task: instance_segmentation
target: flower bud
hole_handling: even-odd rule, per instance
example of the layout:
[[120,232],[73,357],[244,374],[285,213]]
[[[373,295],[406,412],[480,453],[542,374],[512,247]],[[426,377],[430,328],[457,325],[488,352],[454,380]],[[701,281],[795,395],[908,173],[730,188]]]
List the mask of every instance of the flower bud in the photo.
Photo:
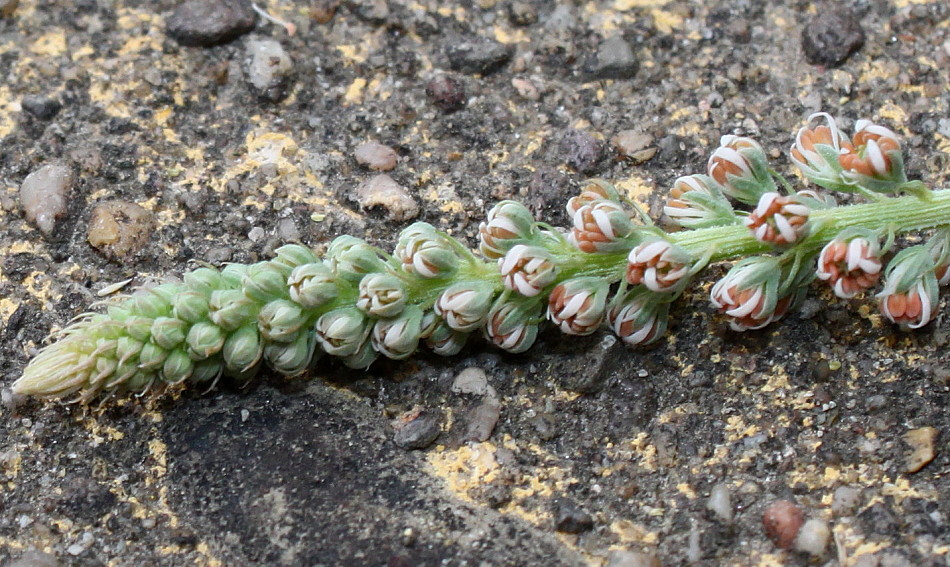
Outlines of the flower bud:
[[276,256],[271,262],[280,264],[292,269],[307,264],[318,263],[320,260],[309,247],[295,244],[290,244],[279,247],[275,251]]
[[818,257],[817,277],[830,285],[836,296],[845,299],[851,298],[874,285],[880,277],[882,269],[881,252],[877,238],[854,237],[849,239],[839,236],[830,242],[823,248]]
[[308,263],[296,267],[290,275],[287,282],[290,298],[304,307],[310,309],[319,307],[336,298],[339,292],[339,288],[331,269],[321,263]]
[[573,218],[579,209],[586,205],[590,205],[597,201],[612,201],[620,204],[620,197],[614,186],[602,179],[590,179],[578,195],[569,199],[566,208],[568,215]]
[[659,295],[643,287],[636,287],[614,297],[607,313],[608,323],[613,331],[625,344],[633,346],[650,344],[660,338],[666,331],[668,323],[669,297],[665,295]]
[[250,265],[242,280],[242,288],[247,297],[262,303],[276,299],[289,297],[286,283],[291,270],[284,265],[268,262],[262,262]]
[[162,376],[165,381],[172,384],[176,384],[189,378],[194,370],[194,362],[184,350],[180,349],[176,349],[169,352],[162,367]]
[[499,347],[511,353],[520,353],[529,349],[537,338],[538,330],[537,321],[541,319],[540,306],[536,301],[521,301],[503,300],[499,297],[489,314],[485,329],[485,337]]
[[[160,296],[152,293],[152,289],[141,289],[133,293],[129,298],[129,310],[137,315],[151,319],[167,316],[171,313],[171,305]],[[120,319],[113,314],[113,308],[110,307],[109,312],[110,318],[124,320],[125,316]]]
[[506,254],[513,246],[531,241],[536,235],[538,230],[533,217],[525,206],[515,201],[502,201],[489,211],[486,222],[482,222],[479,226],[479,250],[486,258],[493,259],[500,258]]
[[452,273],[458,268],[458,258],[456,252],[446,237],[439,233],[430,224],[419,222],[406,228],[401,234],[394,253],[401,263],[404,271],[425,278],[434,278]]
[[462,332],[470,332],[482,326],[494,301],[495,291],[490,283],[479,280],[460,282],[448,287],[435,302],[434,309],[435,313],[443,319],[449,328]]
[[225,287],[224,279],[219,271],[212,268],[202,267],[185,274],[183,277],[184,284],[190,289],[198,292],[202,295],[207,296],[213,291]]
[[446,322],[441,321],[433,328],[425,339],[428,347],[434,352],[442,356],[453,356],[459,353],[464,346],[469,334],[452,329]]
[[139,366],[142,370],[149,371],[159,370],[163,365],[168,354],[167,350],[151,342],[144,343],[139,353]]
[[138,341],[143,343],[149,340],[151,336],[151,326],[154,320],[146,317],[132,316],[125,319],[123,323],[125,326],[125,334],[130,337]]
[[777,189],[768,169],[766,156],[761,146],[751,138],[726,135],[721,138],[720,147],[715,150],[710,157],[707,166],[707,174],[718,183],[725,194],[745,204],[754,205],[758,202],[762,194]]
[[178,319],[167,317],[159,317],[154,320],[150,331],[153,342],[159,346],[167,350],[175,348],[184,341],[187,330],[187,324]]
[[652,291],[657,292],[667,292],[679,287],[681,282],[685,285],[692,259],[687,252],[663,239],[651,238],[632,248],[628,256],[628,262],[625,277],[627,282],[632,285],[638,285],[642,284]]
[[827,189],[838,191],[852,191],[841,175],[842,169],[838,156],[854,151],[850,140],[837,126],[833,118],[828,113],[815,113],[808,118],[811,123],[817,116],[826,119],[826,124],[814,128],[804,127],[799,130],[795,143],[790,150],[790,156],[792,161],[809,181]]
[[208,312],[208,295],[198,291],[187,290],[180,293],[174,300],[173,312],[175,317],[184,321],[191,323],[195,323],[206,319]]
[[209,299],[209,318],[218,326],[227,331],[232,331],[255,319],[259,308],[258,304],[246,297],[243,291],[239,289],[213,291]]
[[248,271],[249,265],[237,263],[232,263],[224,266],[220,272],[222,280],[227,288],[240,288],[245,275]]
[[724,277],[714,284],[711,291],[710,300],[713,306],[730,318],[730,327],[737,331],[761,328],[785,315],[793,297],[779,297],[778,285],[781,274],[781,267],[776,259],[771,257],[752,257],[743,260],[735,264]]
[[923,245],[916,245],[905,249],[895,255],[888,265],[885,274],[885,284],[883,290],[877,296],[882,314],[892,322],[906,328],[915,329],[924,326],[935,317],[937,304],[939,300],[939,287],[935,273],[934,261],[927,247]]
[[288,300],[279,299],[270,302],[263,306],[258,315],[258,327],[265,340],[277,342],[289,342],[297,339],[297,333],[305,322],[307,318],[298,304]]
[[209,322],[200,322],[191,326],[186,337],[185,341],[188,347],[188,351],[194,360],[201,360],[206,359],[218,353],[223,347],[226,337],[223,331],[215,325]]
[[137,360],[142,349],[145,343],[128,336],[121,336],[116,341],[115,356],[119,364],[123,364],[130,360]]
[[560,328],[563,333],[574,335],[587,335],[593,333],[603,323],[606,312],[606,303],[609,285],[606,279],[594,277],[581,277],[568,280],[556,286],[549,295],[547,317]]
[[722,194],[721,190],[715,180],[705,175],[696,174],[678,178],[670,190],[664,212],[673,222],[680,226],[688,228],[699,228],[732,224],[737,221],[732,207]]
[[353,283],[358,283],[360,279],[368,273],[381,272],[386,270],[386,264],[380,257],[380,251],[361,240],[351,236],[344,235],[337,238],[331,243],[326,252],[325,261],[332,270],[334,274]]
[[373,273],[365,276],[359,283],[359,295],[356,301],[356,306],[371,316],[384,318],[395,317],[404,309],[407,300],[405,287],[400,279],[390,274],[382,273]]
[[345,357],[353,354],[358,350],[368,333],[367,325],[368,321],[364,313],[355,307],[343,307],[329,312],[321,316],[316,323],[314,328],[316,336],[324,351],[333,356]]
[[537,295],[557,278],[558,270],[553,257],[548,251],[540,247],[520,244],[511,248],[504,256],[498,260],[499,269],[506,287],[527,297],[531,297]]
[[373,328],[371,338],[373,348],[381,354],[391,359],[401,360],[408,357],[417,350],[420,337],[423,312],[418,306],[410,305],[397,318],[377,320]]
[[751,211],[744,221],[745,226],[749,228],[758,241],[778,246],[784,246],[793,244],[803,238],[807,233],[808,228],[807,223],[811,212],[809,207],[796,201],[796,196],[783,196],[776,192],[769,192],[762,195],[756,208]]
[[315,342],[309,333],[301,333],[290,343],[271,343],[264,346],[263,355],[269,366],[278,372],[286,376],[295,376],[307,370],[313,358],[315,350]]
[[905,173],[899,136],[889,129],[866,120],[858,120],[855,125],[856,129],[853,139],[854,150],[842,153],[838,159],[842,170],[842,177],[848,182],[872,191],[887,193],[897,191],[907,180]]
[[263,355],[263,345],[256,325],[246,325],[235,330],[227,337],[222,349],[222,353],[228,372],[238,374],[243,373],[257,365]]
[[573,216],[573,227],[567,239],[581,251],[589,253],[611,251],[624,248],[626,244],[625,239],[629,237],[635,226],[626,210],[617,202],[603,200],[580,206]]
[[192,373],[189,378],[190,382],[198,384],[216,381],[224,371],[224,366],[219,359],[209,359],[195,362]]
[[366,338],[355,353],[341,359],[342,363],[349,368],[360,370],[367,369],[378,358],[379,354],[374,348],[371,339]]
[[927,244],[929,250],[935,266],[934,272],[939,284],[944,285],[950,283],[950,228],[945,227],[936,231]]

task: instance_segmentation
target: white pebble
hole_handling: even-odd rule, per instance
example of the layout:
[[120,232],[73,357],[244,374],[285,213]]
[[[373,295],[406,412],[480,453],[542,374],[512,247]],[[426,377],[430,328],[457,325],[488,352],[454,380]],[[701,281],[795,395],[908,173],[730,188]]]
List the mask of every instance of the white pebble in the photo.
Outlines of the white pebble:
[[825,521],[813,518],[806,521],[800,529],[795,545],[797,550],[817,557],[823,555],[830,539],[831,533],[829,526]]
[[19,194],[19,199],[27,220],[33,223],[47,236],[51,236],[55,230],[57,220],[66,214],[67,208],[67,198],[73,184],[73,178],[71,170],[65,165],[52,164],[44,166],[28,175],[22,183]]
[[481,396],[487,392],[488,386],[487,377],[483,369],[475,367],[469,367],[462,370],[456,377],[452,386],[452,391],[458,393],[473,394]]
[[728,486],[724,484],[718,484],[711,490],[709,498],[706,504],[706,508],[719,520],[723,522],[728,523],[733,520],[733,511],[731,501],[731,493]]

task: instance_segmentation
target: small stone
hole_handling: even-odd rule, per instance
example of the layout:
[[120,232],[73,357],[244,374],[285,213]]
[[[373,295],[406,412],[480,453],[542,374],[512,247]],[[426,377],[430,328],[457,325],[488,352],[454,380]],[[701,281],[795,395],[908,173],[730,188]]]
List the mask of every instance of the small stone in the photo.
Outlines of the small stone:
[[273,102],[278,102],[287,96],[292,80],[293,62],[280,43],[272,39],[255,39],[247,42],[246,55],[248,59],[247,70],[247,78],[260,97]]
[[576,503],[569,499],[565,498],[561,498],[555,501],[555,527],[558,532],[564,533],[577,534],[588,531],[593,527],[593,520],[591,516],[580,508]]
[[587,81],[614,79],[622,80],[634,77],[638,71],[639,63],[629,43],[619,35],[605,40],[599,46],[596,55],[587,61],[584,67],[583,78]]
[[417,407],[405,413],[395,420],[394,426],[395,430],[394,441],[399,447],[412,450],[420,450],[429,446],[437,439],[441,432],[441,413],[437,410],[431,410]]
[[122,260],[142,249],[150,241],[155,225],[153,214],[137,204],[124,201],[110,201],[98,204],[93,211],[87,235],[87,239],[90,244],[109,259],[116,261]]
[[278,235],[283,242],[299,242],[301,239],[301,234],[293,218],[283,218],[278,221]]
[[783,549],[789,549],[793,544],[804,521],[803,511],[795,503],[785,500],[778,500],[768,506],[763,515],[763,523],[767,536],[779,547]]
[[465,106],[466,102],[466,95],[464,85],[456,79],[446,75],[439,75],[431,80],[426,87],[426,93],[429,98],[436,107],[446,112],[451,112],[459,110]]
[[509,61],[514,50],[509,46],[493,40],[480,38],[450,44],[446,49],[446,55],[449,61],[449,65],[452,70],[468,74],[487,75],[497,71]]
[[659,559],[653,554],[623,550],[615,550],[610,553],[606,567],[662,567]]
[[531,3],[525,1],[517,0],[508,5],[508,16],[509,20],[513,25],[520,26],[528,26],[534,24],[538,18],[538,13],[536,7]]
[[420,211],[419,206],[407,191],[387,174],[380,174],[360,184],[356,190],[356,196],[360,207],[364,210],[379,206],[387,210],[392,219],[398,221],[409,220],[418,216]]
[[795,543],[796,550],[818,557],[822,556],[825,552],[831,536],[831,531],[828,525],[825,521],[813,518],[808,520],[802,525]]
[[467,424],[462,439],[465,442],[473,441],[476,442],[482,442],[489,439],[500,417],[501,403],[495,395],[488,395],[483,399],[482,403],[473,410],[469,415]]
[[452,391],[457,393],[472,394],[480,396],[485,395],[488,390],[488,382],[486,372],[480,368],[474,367],[469,367],[462,370],[456,377],[451,387]]
[[375,142],[369,142],[359,145],[354,152],[354,157],[359,164],[376,171],[389,171],[395,168],[398,162],[398,155],[395,150],[388,146]]
[[333,17],[340,4],[340,0],[316,0],[311,3],[310,12],[310,16],[312,20],[319,24],[327,24]]
[[67,197],[74,184],[74,177],[70,169],[66,165],[51,164],[42,167],[28,175],[24,180],[19,191],[19,199],[27,220],[37,226],[43,234],[49,237],[54,234],[58,220],[67,214]]
[[936,454],[935,445],[938,435],[937,429],[930,427],[923,427],[906,432],[903,436],[903,440],[911,450],[905,454],[905,472],[910,473],[915,473],[919,471],[934,459]]
[[806,60],[811,64],[829,67],[835,67],[839,65],[864,45],[865,35],[860,25],[858,15],[846,10],[821,10],[819,14],[810,20],[804,27],[802,33],[802,46]]
[[834,516],[839,517],[846,517],[852,515],[860,500],[861,496],[861,490],[859,489],[847,486],[841,486],[836,489],[833,495],[831,507]]
[[540,99],[540,93],[534,82],[528,79],[516,77],[511,80],[511,84],[519,95],[526,100],[537,101]]
[[43,120],[49,120],[56,116],[61,108],[60,102],[54,98],[45,97],[33,95],[27,95],[21,100],[21,105],[24,110],[38,119]]
[[713,513],[716,518],[725,523],[732,522],[734,515],[731,500],[731,493],[729,487],[724,484],[718,484],[711,490],[709,498],[706,504],[706,509]]
[[611,138],[611,143],[621,156],[630,160],[636,164],[640,164],[654,157],[657,152],[657,148],[653,145],[654,141],[653,137],[647,134],[634,130],[624,130],[619,132]]
[[196,47],[208,47],[229,42],[252,30],[256,24],[257,16],[248,0],[187,0],[178,6],[165,22],[167,33],[181,45]]
[[9,563],[7,567],[58,567],[60,563],[55,556],[43,552],[38,550],[29,550],[22,555],[18,560]]
[[77,556],[83,553],[85,549],[82,545],[78,544],[73,544],[68,546],[66,550],[68,554],[73,556]]
[[19,4],[19,0],[0,0],[0,17],[8,17],[12,16]]
[[592,171],[601,159],[603,154],[603,144],[590,133],[570,128],[562,137],[558,147],[562,162],[580,173],[588,173]]

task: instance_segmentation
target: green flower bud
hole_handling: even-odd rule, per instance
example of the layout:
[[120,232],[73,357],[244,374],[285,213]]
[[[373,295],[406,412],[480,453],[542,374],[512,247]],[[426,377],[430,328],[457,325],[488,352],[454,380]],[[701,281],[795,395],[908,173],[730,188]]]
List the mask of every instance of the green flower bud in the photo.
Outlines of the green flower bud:
[[176,318],[192,323],[196,323],[205,319],[208,313],[208,296],[199,291],[184,291],[175,298],[173,312]]
[[[152,319],[169,315],[171,311],[171,304],[160,297],[152,293],[151,290],[140,290],[133,294],[129,299],[128,307],[130,311],[147,318]],[[109,312],[110,317],[116,317],[113,313],[113,308],[110,307]]]
[[437,300],[434,306],[435,313],[442,317],[450,328],[463,332],[469,332],[478,328],[485,322],[494,299],[494,288],[490,283],[479,280],[460,282],[447,288]]
[[276,251],[276,257],[272,262],[281,264],[289,268],[295,268],[302,265],[316,263],[320,261],[310,248],[300,245],[294,244],[290,244],[279,247]]
[[117,387],[121,386],[124,390],[137,392],[139,391],[143,391],[151,385],[157,378],[153,372],[141,370],[131,375],[127,380],[108,384],[107,386],[113,387]]
[[479,250],[486,258],[494,259],[503,257],[510,248],[518,244],[528,243],[536,237],[538,230],[533,217],[529,210],[523,204],[513,201],[502,201],[493,207],[488,213],[487,220],[479,225]]
[[353,307],[344,307],[329,312],[321,316],[316,323],[314,329],[318,341],[326,352],[334,356],[344,357],[356,353],[368,334],[367,319],[363,312]]
[[115,354],[119,363],[123,363],[129,360],[137,360],[140,353],[145,343],[128,336],[124,336],[117,339]]
[[149,371],[157,370],[163,366],[168,354],[167,350],[149,341],[143,345],[139,353],[139,366],[142,370]]
[[246,296],[259,302],[265,302],[275,299],[288,297],[286,284],[290,271],[286,266],[265,262],[251,265],[242,280],[242,287]]
[[219,378],[223,371],[224,367],[222,363],[219,359],[209,359],[195,362],[192,372],[190,376],[190,382],[197,383],[211,382]]
[[484,332],[487,339],[506,351],[513,353],[520,353],[526,351],[536,340],[538,332],[537,322],[540,318],[540,304],[536,301],[518,301],[504,300],[500,297],[490,311]]
[[435,353],[444,356],[453,356],[459,353],[464,346],[469,334],[464,332],[456,331],[443,321],[437,324],[426,339],[427,346]]
[[134,359],[122,361],[118,361],[113,368],[111,375],[102,384],[102,389],[107,390],[113,390],[119,385],[126,381],[131,377],[140,372],[138,362]]
[[393,275],[384,273],[372,273],[364,277],[359,283],[359,296],[356,301],[356,306],[371,316],[388,318],[397,316],[403,309],[406,303],[406,292],[401,280]]
[[339,289],[332,271],[326,265],[319,263],[308,263],[295,268],[289,277],[287,282],[291,299],[309,309],[316,308],[336,298],[339,293]]
[[417,350],[421,332],[421,325],[423,314],[419,306],[411,305],[406,307],[402,314],[396,318],[380,320],[375,323],[371,337],[373,347],[381,354],[389,358],[398,360],[406,358]]
[[179,283],[164,283],[151,288],[148,291],[149,293],[163,301],[169,310],[176,296],[187,289],[185,286]]
[[336,275],[354,283],[358,282],[365,274],[385,271],[386,264],[380,257],[380,251],[357,238],[349,236],[340,236],[331,243],[326,254],[326,262]]
[[127,335],[132,338],[143,343],[149,340],[151,333],[151,327],[153,323],[153,319],[137,316],[132,316],[124,320]]
[[280,299],[267,303],[258,314],[258,326],[262,335],[266,340],[278,342],[290,342],[296,338],[296,333],[306,321],[306,316],[299,305],[291,301]]
[[203,360],[219,352],[222,348],[226,338],[224,332],[218,327],[212,323],[208,322],[200,322],[195,324],[189,329],[186,340],[190,355],[196,360]]
[[393,254],[400,260],[404,271],[425,278],[433,278],[453,273],[457,269],[458,263],[457,253],[447,238],[427,223],[417,222],[403,230]]
[[187,330],[187,324],[179,319],[168,317],[159,317],[154,320],[151,329],[151,334],[153,342],[161,347],[169,350],[175,348],[184,341]]
[[378,352],[374,349],[371,341],[367,338],[362,344],[355,354],[343,358],[342,361],[345,366],[354,369],[362,370],[368,368],[378,357]]
[[202,267],[188,273],[183,276],[183,280],[187,287],[207,297],[213,290],[220,289],[225,285],[224,279],[219,271],[208,267]]
[[263,353],[263,347],[260,335],[256,326],[247,325],[234,331],[226,338],[222,350],[222,354],[228,371],[234,373],[243,373],[254,367],[260,360]]
[[246,324],[255,318],[259,309],[258,304],[245,296],[243,290],[219,290],[212,293],[209,300],[209,318],[217,325],[226,331],[231,331]]
[[114,375],[119,365],[115,359],[103,357],[96,359],[94,371],[88,381],[89,389],[96,390],[102,389],[108,377]]
[[232,289],[241,287],[243,279],[249,268],[247,264],[232,263],[225,266],[220,273],[225,286]]
[[164,381],[174,384],[178,383],[190,377],[194,369],[194,363],[186,352],[181,349],[175,349],[169,353],[162,368],[162,374]]
[[315,348],[315,343],[309,333],[301,333],[292,343],[272,343],[264,346],[264,356],[270,366],[276,371],[288,376],[296,375],[305,371],[309,365],[313,356]]

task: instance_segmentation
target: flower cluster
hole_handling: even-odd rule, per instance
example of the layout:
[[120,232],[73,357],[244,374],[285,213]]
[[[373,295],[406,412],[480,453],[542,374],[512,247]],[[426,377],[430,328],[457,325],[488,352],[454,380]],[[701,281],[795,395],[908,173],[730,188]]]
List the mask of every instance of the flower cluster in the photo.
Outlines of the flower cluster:
[[[737,331],[760,329],[793,311],[815,279],[829,286],[836,297],[860,302],[861,293],[875,293],[882,317],[904,329],[918,329],[938,316],[940,286],[950,283],[950,191],[933,191],[905,176],[900,139],[891,129],[860,119],[849,137],[830,115],[818,113],[821,123],[800,129],[788,156],[810,185],[797,190],[770,165],[762,145],[747,136],[726,135],[710,155],[704,172],[677,178],[662,209],[673,229],[666,231],[606,180],[590,180],[566,205],[572,223],[562,230],[536,221],[526,206],[511,200],[497,204],[478,227],[478,256],[457,240],[423,222],[404,228],[391,254],[350,235],[331,241],[322,259],[304,245],[279,247],[273,259],[250,265],[230,264],[219,270],[204,266],[184,275],[182,282],[161,284],[109,302],[105,313],[85,314],[58,334],[58,340],[38,353],[14,385],[15,391],[42,397],[77,395],[85,401],[101,392],[142,391],[182,383],[214,384],[222,376],[245,382],[264,366],[290,376],[305,372],[324,354],[352,368],[366,368],[379,357],[406,359],[422,345],[446,357],[460,352],[474,333],[510,353],[530,349],[546,319],[569,335],[589,335],[606,327],[630,346],[658,342],[670,325],[670,307],[699,273],[712,262],[736,261],[710,288],[711,306]],[[900,234],[921,233],[927,240],[900,250],[888,260]],[[834,191],[854,193],[856,204],[837,206]]]

